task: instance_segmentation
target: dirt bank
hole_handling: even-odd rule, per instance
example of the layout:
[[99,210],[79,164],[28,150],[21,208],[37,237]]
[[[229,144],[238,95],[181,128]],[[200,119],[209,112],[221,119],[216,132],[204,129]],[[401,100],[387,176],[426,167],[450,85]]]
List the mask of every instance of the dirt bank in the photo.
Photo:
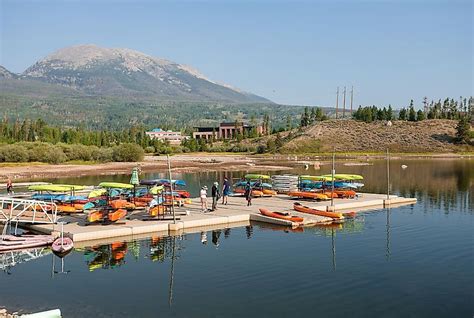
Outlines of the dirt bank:
[[[6,166],[0,167],[0,180],[4,181],[9,177],[15,180],[52,178],[73,176],[96,175],[126,174],[130,172],[133,167],[139,167],[144,172],[154,172],[165,171],[167,168],[167,161],[166,156],[153,157],[149,156],[143,162],[130,162],[124,163],[118,162],[95,164],[64,164],[54,165],[42,164],[20,165]],[[183,172],[213,171],[218,170],[222,171],[239,170],[255,171],[262,170],[279,170],[288,169],[289,166],[275,162],[272,158],[264,159],[251,156],[237,155],[219,155],[199,153],[200,154],[182,155],[176,155],[171,157],[171,161],[172,171]]]

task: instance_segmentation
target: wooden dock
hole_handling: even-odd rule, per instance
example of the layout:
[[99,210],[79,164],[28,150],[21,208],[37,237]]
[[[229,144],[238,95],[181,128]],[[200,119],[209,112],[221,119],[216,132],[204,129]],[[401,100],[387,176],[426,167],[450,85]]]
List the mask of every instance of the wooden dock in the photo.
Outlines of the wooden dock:
[[[130,213],[128,219],[107,225],[98,224],[86,225],[86,214],[78,214],[59,217],[59,222],[68,222],[64,226],[65,235],[71,237],[75,242],[95,240],[105,240],[120,237],[135,237],[150,236],[157,233],[168,235],[197,232],[204,230],[248,225],[252,221],[257,221],[292,227],[298,225],[288,221],[262,216],[257,209],[263,207],[273,211],[288,212],[305,218],[303,226],[308,226],[333,222],[331,218],[300,213],[293,210],[293,202],[300,202],[311,207],[327,211],[355,211],[366,211],[378,209],[388,205],[394,206],[416,203],[416,199],[391,196],[388,201],[386,195],[362,193],[357,199],[334,199],[334,206],[330,205],[330,201],[322,202],[295,200],[285,195],[280,195],[273,197],[255,198],[251,201],[253,205],[248,207],[243,197],[229,197],[228,205],[221,205],[220,201],[216,211],[204,213],[200,210],[199,198],[193,199],[191,204],[174,208],[178,219],[175,224],[169,215],[166,220],[143,220],[148,218],[144,210],[137,210]],[[31,229],[43,233],[50,233],[60,230],[59,225],[43,224],[45,225],[27,225]],[[212,199],[208,198],[208,203],[210,208]]]

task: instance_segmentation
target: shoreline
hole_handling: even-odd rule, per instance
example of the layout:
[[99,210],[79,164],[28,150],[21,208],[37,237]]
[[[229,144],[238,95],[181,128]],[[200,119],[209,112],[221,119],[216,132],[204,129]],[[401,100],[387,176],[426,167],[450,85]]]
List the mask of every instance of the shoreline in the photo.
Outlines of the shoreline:
[[[331,154],[313,154],[281,155],[225,154],[199,153],[174,155],[170,157],[173,172],[225,171],[238,170],[252,171],[271,170],[275,171],[292,169],[296,164],[300,164],[306,161],[317,161],[321,163],[331,160]],[[142,162],[120,162],[98,163],[46,164],[42,163],[20,164],[0,164],[0,182],[4,182],[9,177],[16,181],[94,175],[106,175],[129,174],[132,168],[138,167],[144,172],[149,172],[168,169],[166,156],[146,156]],[[424,153],[416,154],[411,153],[407,154],[394,153],[390,155],[391,159],[438,159],[445,160],[452,159],[473,158],[473,154],[436,153],[428,154]],[[337,155],[337,162],[352,160],[356,161],[377,160],[385,159],[385,154],[377,153],[370,154],[366,153],[345,153]]]

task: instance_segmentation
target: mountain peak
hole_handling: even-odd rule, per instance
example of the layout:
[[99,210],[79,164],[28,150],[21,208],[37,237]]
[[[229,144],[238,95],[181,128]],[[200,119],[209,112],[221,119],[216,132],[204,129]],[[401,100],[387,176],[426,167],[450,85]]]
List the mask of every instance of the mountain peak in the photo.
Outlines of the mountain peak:
[[91,44],[83,44],[60,49],[42,59],[26,70],[22,75],[27,78],[31,78],[65,86],[93,95],[103,95],[143,97],[150,97],[171,100],[188,100],[221,101],[244,103],[253,102],[270,102],[264,98],[235,89],[228,85],[218,83],[210,80],[192,67],[149,55],[135,50],[124,48],[106,48]]

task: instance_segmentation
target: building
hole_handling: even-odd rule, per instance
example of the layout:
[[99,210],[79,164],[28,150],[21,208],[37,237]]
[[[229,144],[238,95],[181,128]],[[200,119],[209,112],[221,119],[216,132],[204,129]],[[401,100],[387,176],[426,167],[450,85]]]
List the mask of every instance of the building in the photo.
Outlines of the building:
[[254,127],[258,135],[261,135],[265,133],[264,125],[258,125],[255,127],[241,122],[237,123],[231,123],[221,122],[218,127],[195,127],[196,130],[193,134],[193,138],[197,139],[201,139],[210,140],[214,135],[214,139],[223,139],[223,140],[236,138],[235,137],[237,133],[244,135],[245,132],[250,133]]
[[163,141],[169,141],[170,144],[176,145],[181,144],[182,140],[186,138],[185,136],[182,136],[181,132],[176,132],[169,130],[170,131],[165,131],[159,128],[157,128],[145,133],[152,139],[157,139]]

